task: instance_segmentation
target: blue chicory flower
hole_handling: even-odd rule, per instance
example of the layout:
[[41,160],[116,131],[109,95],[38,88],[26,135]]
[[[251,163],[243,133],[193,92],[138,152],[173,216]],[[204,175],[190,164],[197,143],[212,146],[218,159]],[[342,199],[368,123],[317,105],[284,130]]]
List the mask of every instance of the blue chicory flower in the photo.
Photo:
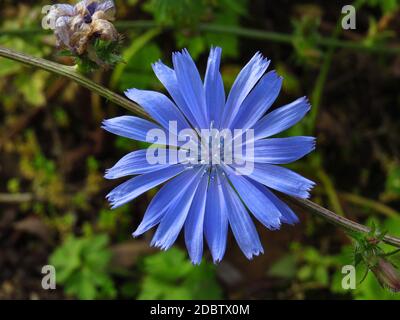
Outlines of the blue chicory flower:
[[273,71],[265,73],[270,62],[257,52],[238,75],[226,99],[220,70],[221,48],[216,47],[210,50],[204,84],[189,53],[185,50],[173,54],[173,70],[159,61],[153,64],[153,70],[172,98],[158,92],[134,89],[126,90],[126,96],[141,105],[156,122],[152,122],[133,116],[123,116],[103,121],[103,128],[117,135],[141,141],[149,142],[147,133],[154,128],[168,133],[170,121],[176,121],[178,129],[193,128],[197,131],[208,128],[253,130],[254,153],[252,157],[254,168],[249,174],[237,174],[235,164],[225,164],[223,160],[218,164],[191,164],[172,161],[165,163],[150,164],[146,158],[146,150],[135,151],[125,156],[106,172],[105,178],[114,179],[131,175],[135,176],[112,190],[107,197],[113,208],[123,205],[156,186],[166,183],[154,197],[149,205],[142,221],[133,236],[138,236],[158,225],[151,244],[165,250],[171,247],[183,228],[187,249],[193,264],[200,264],[203,252],[203,233],[215,263],[221,261],[225,252],[229,225],[240,248],[249,260],[264,251],[250,213],[268,229],[279,229],[281,223],[293,224],[299,221],[294,212],[273,193],[272,189],[295,197],[308,198],[313,182],[288,169],[277,165],[293,162],[315,149],[315,138],[302,136],[282,138],[270,138],[299,122],[311,108],[305,96],[271,112],[266,113],[277,97],[282,86],[282,78]]

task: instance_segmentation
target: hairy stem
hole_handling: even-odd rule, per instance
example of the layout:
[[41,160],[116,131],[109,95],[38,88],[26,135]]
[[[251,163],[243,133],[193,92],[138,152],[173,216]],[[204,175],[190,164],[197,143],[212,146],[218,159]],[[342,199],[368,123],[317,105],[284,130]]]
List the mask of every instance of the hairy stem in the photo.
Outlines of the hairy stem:
[[[99,85],[77,73],[73,68],[69,67],[43,59],[36,58],[31,56],[8,49],[0,47],[0,56],[17,61],[21,62],[25,64],[43,69],[71,79],[82,85],[92,91],[97,93],[112,102],[123,107],[132,112],[140,116],[149,117],[140,106],[107,89],[100,85]],[[371,230],[367,227],[340,216],[308,200],[301,199],[287,196],[288,199],[298,205],[334,224],[344,229],[359,232],[367,233]],[[383,239],[387,243],[400,248],[400,238],[387,235]]]

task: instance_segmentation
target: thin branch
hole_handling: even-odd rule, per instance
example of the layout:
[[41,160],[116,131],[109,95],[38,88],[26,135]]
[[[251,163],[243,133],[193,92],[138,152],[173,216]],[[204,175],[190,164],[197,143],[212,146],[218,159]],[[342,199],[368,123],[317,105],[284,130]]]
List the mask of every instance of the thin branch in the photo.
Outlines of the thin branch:
[[399,212],[384,204],[377,201],[372,200],[358,195],[347,193],[340,193],[339,196],[340,196],[347,201],[360,206],[364,206],[373,209],[373,210],[382,214],[389,218],[400,218],[400,214]]
[[[326,82],[330,71],[332,62],[336,47],[334,46],[329,46],[324,54],[323,61],[317,78],[315,84],[311,97],[311,105],[313,106],[310,112],[308,119],[310,133],[314,132],[316,120],[319,113],[319,109],[321,104]],[[336,25],[332,34],[331,41],[338,41],[338,39],[343,30],[342,23],[343,15],[341,15],[337,21]],[[332,192],[333,198],[330,198],[339,206],[333,207],[341,216],[343,212],[341,209],[340,202],[338,201],[336,192]],[[364,3],[364,0],[356,0],[353,5],[357,12]],[[354,43],[353,41],[348,43]],[[324,175],[324,172],[321,173]]]
[[[292,44],[295,39],[293,35],[289,34],[254,29],[224,25],[210,24],[202,24],[198,27],[200,31],[206,31],[216,33],[222,33],[235,35],[251,39],[266,40],[282,43]],[[400,54],[400,46],[387,46],[380,44],[367,45],[361,42],[357,42],[317,36],[312,39],[314,43],[321,46],[330,48],[331,47],[374,53],[391,54]]]
[[19,194],[0,193],[0,203],[20,203],[29,202],[33,200],[34,199],[33,194],[29,193],[17,193]]
[[0,46],[0,56],[23,63],[27,65],[37,67],[42,69],[68,78],[76,82],[86,88],[96,93],[110,101],[142,117],[149,118],[148,114],[137,104],[96,83],[80,74],[76,72],[75,68],[56,63],[45,59],[35,57]]
[[[263,40],[291,45],[296,38],[292,34],[282,33],[264,30],[234,26],[215,24],[204,23],[198,25],[197,28],[200,32],[206,32],[235,35],[241,37],[250,39]],[[337,39],[330,37],[317,36],[312,39],[316,45],[329,48],[337,48],[374,53],[391,54],[393,55],[400,54],[400,46],[391,46],[375,43],[370,45],[362,42],[357,42]],[[114,24],[119,30],[140,29],[147,29],[156,27],[160,27],[160,25],[150,20],[138,20],[134,21],[119,21]],[[4,35],[25,36],[29,36],[33,34],[44,33],[50,32],[41,28],[27,28],[25,29],[0,29],[0,34]],[[172,29],[164,26],[164,31]]]
[[[8,49],[0,47],[0,56],[1,56],[52,72],[73,80],[113,102],[141,116],[148,116],[139,105],[133,103],[119,95],[99,85],[77,73],[73,68],[64,66],[47,60],[33,57]],[[367,233],[371,230],[367,227],[340,216],[310,201],[293,197],[286,196],[289,200],[332,223],[346,230],[356,231],[357,232]],[[383,241],[387,243],[400,248],[400,238],[387,235],[385,236]]]

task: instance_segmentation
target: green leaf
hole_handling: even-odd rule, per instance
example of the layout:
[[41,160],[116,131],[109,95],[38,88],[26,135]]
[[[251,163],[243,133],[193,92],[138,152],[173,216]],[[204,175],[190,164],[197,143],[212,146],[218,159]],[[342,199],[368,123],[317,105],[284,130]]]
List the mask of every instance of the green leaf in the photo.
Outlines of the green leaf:
[[12,74],[16,73],[20,70],[22,66],[18,63],[8,59],[1,59],[0,62],[0,77],[5,77]]
[[277,277],[289,279],[294,278],[296,275],[296,261],[294,255],[290,254],[288,254],[283,257],[273,264],[270,268],[268,272],[268,275],[275,277]]
[[328,285],[329,281],[329,277],[328,272],[325,266],[319,266],[315,269],[314,273],[315,272],[314,276],[317,281],[321,284],[324,285]]
[[61,246],[54,251],[50,258],[50,262],[56,269],[57,282],[63,285],[66,293],[69,295],[75,296],[81,299],[112,298],[116,296],[116,291],[112,280],[108,274],[108,264],[111,257],[111,252],[107,249],[108,239],[107,235],[93,235],[95,236],[76,238],[72,236],[67,238]]
[[386,182],[386,192],[395,193],[393,194],[400,195],[400,166],[398,165],[392,165],[389,170]]
[[215,270],[213,265],[204,262],[199,266],[193,266],[187,259],[186,255],[183,251],[176,248],[172,248],[167,251],[163,252],[144,258],[143,265],[143,270],[145,274],[142,283],[140,293],[138,299],[217,299],[221,298],[221,290],[218,285],[215,278]]
[[307,265],[305,265],[298,270],[297,275],[300,280],[306,280],[310,279],[313,274],[313,271],[311,266]]
[[24,73],[20,73],[16,79],[15,82],[19,92],[23,95],[25,101],[32,105],[37,107],[42,106],[46,103],[45,90],[46,81],[48,77],[48,73],[38,70],[40,71],[36,71],[31,75]]

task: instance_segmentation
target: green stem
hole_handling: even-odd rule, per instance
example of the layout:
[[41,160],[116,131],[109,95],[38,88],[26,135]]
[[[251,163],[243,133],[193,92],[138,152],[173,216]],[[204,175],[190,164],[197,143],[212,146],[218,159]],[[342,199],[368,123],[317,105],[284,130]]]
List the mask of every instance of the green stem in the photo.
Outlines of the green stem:
[[326,172],[325,172],[322,168],[322,167],[317,170],[317,174],[323,185],[332,207],[332,209],[336,211],[338,215],[343,216],[345,215],[341,205],[333,183]]
[[40,68],[45,70],[68,78],[76,82],[86,88],[96,93],[110,101],[125,108],[126,109],[143,117],[147,118],[149,117],[145,111],[141,107],[135,103],[92,81],[77,72],[74,67],[65,66],[48,60],[31,56],[6,48],[0,46],[0,56],[20,62],[24,64]]
[[[323,61],[320,72],[317,78],[311,97],[311,103],[312,107],[308,118],[309,124],[310,124],[308,128],[310,134],[312,134],[314,130],[319,108],[321,103],[326,81],[328,77],[329,72],[336,46],[329,46],[327,52],[325,53]],[[337,39],[341,33],[342,29],[342,15],[338,20],[336,24],[335,28],[330,39],[330,43],[336,43],[341,41]],[[353,4],[357,11],[361,6],[363,4],[363,0],[358,0]]]
[[333,56],[334,51],[335,47],[330,47],[324,57],[320,72],[317,78],[311,97],[311,102],[312,108],[311,108],[308,120],[309,122],[309,127],[307,128],[310,134],[312,134],[315,128],[316,119],[318,114],[319,107],[322,99],[322,95],[328,75]]
[[386,257],[395,255],[399,253],[400,253],[400,249],[395,249],[397,250],[394,250],[388,253],[384,253],[386,254],[384,256]]
[[[215,33],[231,34],[251,39],[266,40],[286,44],[292,44],[295,38],[292,34],[287,34],[275,32],[240,27],[211,24],[202,24],[198,27],[200,31],[205,31]],[[400,54],[400,47],[390,47],[377,44],[371,45],[367,45],[361,42],[357,42],[317,36],[313,40],[318,45],[329,48],[338,48],[369,52],[373,53],[396,54]]]
[[[264,40],[291,45],[295,39],[292,34],[288,34],[249,28],[225,25],[203,23],[198,26],[198,30],[202,32],[206,32],[235,35],[241,37],[251,39]],[[338,48],[372,53],[391,54],[393,55],[400,54],[400,46],[387,46],[380,44],[369,45],[362,42],[357,42],[345,40],[341,40],[329,37],[316,36],[313,40],[318,45],[329,48]],[[160,26],[153,21],[147,20],[137,20],[135,21],[121,21],[114,23],[119,30],[140,29],[148,29],[158,27]],[[0,29],[0,35],[27,36],[40,33],[49,33],[49,31],[39,28],[29,28],[25,29]],[[164,27],[164,31],[172,28]]]
[[[17,61],[21,62],[25,64],[43,69],[71,79],[91,90],[106,98],[112,102],[125,108],[141,116],[148,116],[139,105],[133,103],[119,95],[99,85],[77,73],[73,68],[64,66],[44,59],[35,58],[22,53],[17,52],[13,50],[0,47],[0,56]],[[367,227],[340,216],[310,201],[293,197],[285,196],[291,201],[304,208],[316,214],[330,222],[344,229],[359,232],[367,233],[371,230]],[[387,235],[383,240],[387,243],[400,248],[400,238]]]
[[381,203],[358,195],[347,193],[341,193],[340,196],[347,201],[352,203],[358,205],[373,209],[375,211],[381,213],[387,217],[390,218],[400,218],[400,213],[395,210]]

